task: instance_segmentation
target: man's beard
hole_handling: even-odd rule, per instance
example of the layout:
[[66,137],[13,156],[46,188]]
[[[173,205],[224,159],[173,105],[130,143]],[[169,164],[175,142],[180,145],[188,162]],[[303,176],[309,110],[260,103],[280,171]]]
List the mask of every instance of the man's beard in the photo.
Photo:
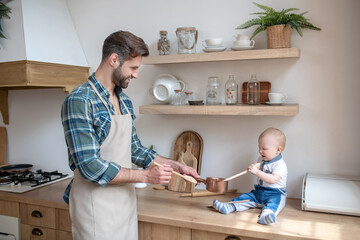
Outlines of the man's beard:
[[119,66],[119,67],[115,69],[112,75],[112,80],[115,85],[123,89],[127,88],[128,86],[128,82],[126,82],[127,79],[131,79],[131,76],[124,76],[123,72],[122,74],[121,66]]

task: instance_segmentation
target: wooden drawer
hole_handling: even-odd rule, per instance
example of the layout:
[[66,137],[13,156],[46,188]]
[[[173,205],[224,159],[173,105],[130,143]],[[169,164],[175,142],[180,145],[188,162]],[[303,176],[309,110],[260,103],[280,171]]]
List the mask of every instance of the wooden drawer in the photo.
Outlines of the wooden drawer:
[[56,225],[55,218],[55,208],[52,208],[34,205],[26,204],[20,204],[20,213],[21,223],[26,224],[37,226],[46,227],[50,228],[55,229]]
[[192,233],[192,240],[263,240],[258,238],[253,238],[238,236],[236,236],[229,234],[218,233],[205,231],[195,230],[193,228]]
[[24,240],[56,240],[56,230],[43,227],[29,225],[27,224],[21,224],[21,239]]
[[159,224],[156,224],[144,222],[139,222],[139,228],[138,226],[139,236],[138,240],[154,240],[152,239],[161,240],[191,240],[191,229],[176,227]]
[[19,203],[12,202],[0,200],[0,215],[2,215],[14,217],[19,217]]

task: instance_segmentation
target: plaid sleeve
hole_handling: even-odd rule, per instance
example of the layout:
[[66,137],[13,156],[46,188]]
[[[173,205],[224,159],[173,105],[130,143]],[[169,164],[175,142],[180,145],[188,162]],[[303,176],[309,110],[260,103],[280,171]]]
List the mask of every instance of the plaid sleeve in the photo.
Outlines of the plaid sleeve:
[[71,167],[73,171],[76,167],[82,176],[86,179],[93,182],[98,183],[101,185],[105,185],[115,177],[120,170],[120,166],[114,163],[108,162],[100,158],[100,147],[99,142],[96,137],[95,131],[93,127],[92,110],[92,106],[89,99],[78,95],[69,95],[62,105],[62,122],[64,129],[66,143],[68,147],[69,157],[75,165]]
[[158,154],[154,151],[148,148],[145,148],[141,143],[140,139],[139,139],[135,128],[133,123],[132,132],[132,140],[131,145],[132,155],[131,153],[132,163],[133,163],[145,169],[155,158]]

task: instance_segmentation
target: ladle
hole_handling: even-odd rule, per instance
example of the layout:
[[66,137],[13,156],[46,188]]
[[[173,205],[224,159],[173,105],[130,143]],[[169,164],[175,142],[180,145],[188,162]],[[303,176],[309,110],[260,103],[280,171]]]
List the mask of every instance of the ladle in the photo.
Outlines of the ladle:
[[[188,175],[183,175],[177,172],[173,171],[171,172],[173,173],[183,178],[183,179],[192,183],[197,184],[197,181],[192,177]],[[160,164],[154,161],[154,164],[158,166],[164,166]]]
[[[225,179],[224,181],[226,182],[233,179],[245,174],[249,171],[247,170],[246,170],[242,172],[237,174]],[[258,163],[254,165],[257,167],[260,167],[260,163]]]

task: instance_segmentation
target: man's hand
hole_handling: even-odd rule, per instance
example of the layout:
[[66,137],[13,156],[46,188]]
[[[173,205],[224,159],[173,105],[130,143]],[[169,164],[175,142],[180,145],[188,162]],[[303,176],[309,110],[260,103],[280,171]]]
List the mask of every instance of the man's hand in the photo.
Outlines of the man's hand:
[[170,181],[173,169],[170,165],[166,164],[164,164],[161,166],[156,166],[155,164],[151,164],[147,170],[147,182],[146,180],[147,183],[156,184],[166,184]]

